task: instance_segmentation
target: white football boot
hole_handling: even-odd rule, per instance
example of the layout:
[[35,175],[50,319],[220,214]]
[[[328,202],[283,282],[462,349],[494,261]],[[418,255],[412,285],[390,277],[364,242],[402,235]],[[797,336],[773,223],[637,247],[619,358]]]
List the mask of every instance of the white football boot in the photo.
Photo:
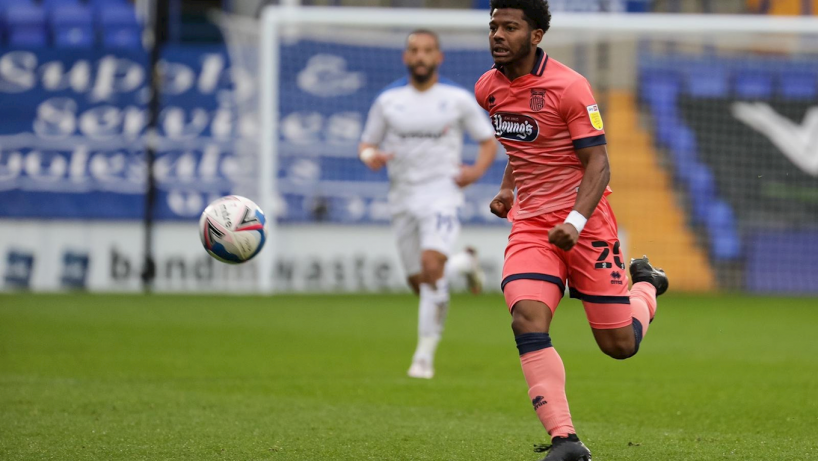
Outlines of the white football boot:
[[413,361],[413,362],[407,373],[409,377],[413,378],[424,379],[432,379],[434,375],[434,371],[433,367],[429,364],[427,360],[421,359]]

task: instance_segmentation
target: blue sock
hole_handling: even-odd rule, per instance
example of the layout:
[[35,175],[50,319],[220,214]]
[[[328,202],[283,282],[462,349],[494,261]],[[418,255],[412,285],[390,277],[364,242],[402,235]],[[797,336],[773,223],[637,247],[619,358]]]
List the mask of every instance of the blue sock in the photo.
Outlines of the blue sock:
[[552,347],[551,339],[548,333],[527,333],[515,336],[515,339],[520,356],[521,356],[527,353]]
[[643,327],[641,323],[635,316],[632,320],[632,326],[634,330],[635,342],[635,346],[634,353],[630,356],[636,355],[639,349],[641,342],[643,338]]

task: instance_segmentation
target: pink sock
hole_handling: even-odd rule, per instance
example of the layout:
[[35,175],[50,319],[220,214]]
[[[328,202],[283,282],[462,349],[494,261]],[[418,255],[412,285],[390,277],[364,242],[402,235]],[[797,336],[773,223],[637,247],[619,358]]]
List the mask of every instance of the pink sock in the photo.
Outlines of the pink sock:
[[642,326],[642,338],[646,335],[650,322],[653,318],[657,309],[656,292],[656,288],[651,284],[647,282],[640,282],[634,284],[630,292],[630,303],[632,311],[632,316],[640,322]]
[[529,396],[539,419],[551,437],[564,437],[575,433],[571,418],[565,390],[566,375],[563,363],[559,355],[551,345],[550,338],[547,333],[530,333],[516,336],[523,372],[529,388]]

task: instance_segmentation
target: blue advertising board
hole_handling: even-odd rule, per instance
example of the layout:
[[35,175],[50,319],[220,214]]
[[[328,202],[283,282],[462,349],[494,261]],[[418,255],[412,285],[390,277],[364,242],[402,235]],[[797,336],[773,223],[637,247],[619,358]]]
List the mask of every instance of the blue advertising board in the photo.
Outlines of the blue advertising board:
[[[146,179],[145,145],[147,120],[148,72],[146,53],[136,50],[112,54],[99,50],[6,50],[0,52],[0,157],[0,218],[127,220],[142,219]],[[285,222],[324,221],[351,223],[388,222],[384,201],[388,183],[385,173],[371,173],[356,159],[356,147],[370,104],[383,87],[406,74],[399,47],[376,47],[300,41],[281,47],[279,191],[282,204],[278,219]],[[210,200],[225,194],[257,189],[256,155],[258,92],[251,70],[231,68],[227,52],[223,47],[173,46],[162,52],[163,82],[158,132],[159,144],[154,172],[158,191],[155,213],[158,220],[195,219]],[[444,74],[469,89],[490,65],[490,58],[484,50],[466,49],[447,52]],[[493,222],[484,207],[499,182],[504,163],[500,158],[487,178],[467,192],[466,222]],[[465,149],[473,154],[476,148],[472,143]],[[236,148],[240,141],[247,149]]]
[[[145,171],[144,137],[147,123],[148,74],[146,53],[139,51],[119,52],[115,55],[93,50],[72,51],[44,49],[35,51],[10,49],[0,54],[0,138],[0,217],[27,218],[140,219],[144,213]],[[232,185],[222,168],[229,162],[235,110],[230,97],[219,97],[232,91],[224,50],[217,48],[170,48],[164,53],[165,75],[159,130],[161,145],[155,169],[159,191],[157,214],[160,219],[188,218],[200,213],[202,198],[191,200],[190,193],[206,191],[213,195],[229,192]]]

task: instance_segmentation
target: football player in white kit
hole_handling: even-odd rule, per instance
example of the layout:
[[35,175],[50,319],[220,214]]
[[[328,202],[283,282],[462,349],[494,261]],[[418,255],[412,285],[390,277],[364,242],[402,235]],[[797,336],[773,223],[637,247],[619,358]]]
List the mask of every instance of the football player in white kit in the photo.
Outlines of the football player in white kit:
[[[479,107],[471,93],[440,77],[437,70],[443,59],[437,35],[429,30],[416,30],[408,36],[403,59],[409,71],[409,76],[390,85],[377,97],[370,110],[359,148],[360,159],[370,168],[377,171],[386,165],[391,185],[388,198],[401,259],[413,291],[420,296],[419,311],[418,345],[408,375],[417,378],[432,378],[434,357],[443,329],[449,302],[447,274],[465,274],[471,283],[480,283],[475,252],[450,255],[460,229],[457,212],[463,201],[461,189],[478,180],[493,163],[497,150],[493,127],[483,109]],[[460,164],[464,130],[479,143],[479,153],[473,166]]]

